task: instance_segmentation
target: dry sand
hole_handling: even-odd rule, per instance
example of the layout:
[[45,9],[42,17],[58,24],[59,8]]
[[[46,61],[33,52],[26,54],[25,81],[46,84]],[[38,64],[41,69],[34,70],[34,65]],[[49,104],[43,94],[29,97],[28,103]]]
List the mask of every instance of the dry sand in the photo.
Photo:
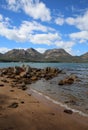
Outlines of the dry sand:
[[[59,106],[56,106],[53,104],[40,98],[40,100],[37,96],[35,99],[34,95],[29,94],[24,91],[21,90],[14,87],[14,88],[11,87],[10,82],[8,83],[4,83],[0,81],[0,84],[4,84],[4,86],[0,86],[0,130],[88,130],[88,118],[86,117],[84,117],[74,113],[73,114],[69,114],[62,112],[65,110]],[[15,109],[9,106],[13,103],[18,103],[18,105]],[[1,76],[0,79],[1,81]]]

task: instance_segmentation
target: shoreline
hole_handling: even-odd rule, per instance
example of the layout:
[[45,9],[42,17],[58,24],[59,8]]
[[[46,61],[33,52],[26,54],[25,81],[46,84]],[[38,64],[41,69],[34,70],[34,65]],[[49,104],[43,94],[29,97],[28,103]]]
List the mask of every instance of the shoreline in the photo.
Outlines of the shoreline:
[[33,96],[39,100],[41,99],[45,102],[51,102],[53,104],[58,105],[58,106],[63,108],[66,109],[72,110],[73,112],[78,114],[79,115],[83,116],[84,117],[88,117],[88,114],[85,113],[81,111],[70,107],[66,104],[64,104],[61,102],[57,101],[46,95],[34,89],[30,89],[29,92],[27,89],[27,93],[32,93]]

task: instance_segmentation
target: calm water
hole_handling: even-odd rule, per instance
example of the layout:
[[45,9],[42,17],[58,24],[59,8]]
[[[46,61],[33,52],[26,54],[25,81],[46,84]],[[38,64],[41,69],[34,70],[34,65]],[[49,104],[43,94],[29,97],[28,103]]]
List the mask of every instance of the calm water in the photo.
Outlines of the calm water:
[[[66,74],[62,73],[64,74],[59,74],[58,77],[56,77],[51,80],[46,81],[46,80],[43,79],[38,81],[35,83],[31,85],[31,89],[32,88],[40,92],[41,92],[46,95],[57,101],[61,102],[65,104],[68,101],[68,102],[67,105],[75,109],[80,110],[88,114],[88,63],[34,63],[30,62],[32,63],[23,63],[26,65],[30,65],[31,67],[42,68],[49,66],[52,67],[56,67],[62,69],[63,69],[64,72],[66,72]],[[78,76],[80,80],[79,82],[75,82],[74,84],[70,85],[59,86],[58,83],[59,81],[65,77],[67,76],[65,75],[71,75],[69,74],[74,74]],[[14,63],[0,63],[0,68],[12,66],[21,66],[24,64],[22,63],[16,63],[12,62]],[[75,103],[71,102],[69,102],[69,101],[73,101],[71,100],[75,101]]]

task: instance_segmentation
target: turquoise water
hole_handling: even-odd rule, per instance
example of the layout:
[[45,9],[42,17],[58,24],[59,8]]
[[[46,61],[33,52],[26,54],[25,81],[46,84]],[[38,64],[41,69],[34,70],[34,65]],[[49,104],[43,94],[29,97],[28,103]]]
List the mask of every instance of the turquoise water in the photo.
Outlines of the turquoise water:
[[82,69],[80,70],[84,69],[87,69],[88,71],[88,63],[40,63],[28,62],[30,63],[26,62],[28,63],[24,62],[25,63],[21,62],[5,62],[7,63],[3,62],[5,63],[1,62],[0,63],[0,68],[6,67],[19,66],[24,65],[22,64],[29,65],[32,67],[41,68],[43,68],[48,66],[53,67],[58,67],[64,69],[78,69],[76,70]]
[[[17,63],[12,62],[10,63],[0,63],[0,68],[16,66],[22,66],[23,64],[27,65],[31,65],[29,66],[39,68],[44,68],[48,66],[49,67],[56,67],[61,69],[65,72],[67,73],[65,74],[60,74],[56,77],[51,80],[46,81],[45,79],[42,79],[33,84],[31,84],[31,88],[32,88],[38,91],[43,93],[44,94],[57,101],[59,101],[63,103],[70,102],[66,104],[75,109],[80,110],[88,114],[88,63],[31,63],[33,62],[27,63],[20,63],[22,62]],[[79,82],[75,82],[74,84],[70,85],[59,86],[58,83],[61,79],[66,76],[71,74],[73,74],[77,75],[80,80]],[[71,100],[75,101],[75,103],[71,102],[68,101],[72,101]]]

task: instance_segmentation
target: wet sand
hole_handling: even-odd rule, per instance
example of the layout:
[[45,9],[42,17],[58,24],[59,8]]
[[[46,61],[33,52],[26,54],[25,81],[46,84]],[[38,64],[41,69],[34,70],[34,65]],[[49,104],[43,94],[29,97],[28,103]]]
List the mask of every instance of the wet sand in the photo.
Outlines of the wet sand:
[[[22,89],[17,89],[16,87],[12,88],[11,85],[10,80],[9,83],[1,82],[1,76],[0,78],[0,84],[3,84],[4,86],[1,85],[0,88],[0,130],[88,130],[88,117],[84,117],[80,115],[75,113],[71,114],[64,113],[64,108],[61,107],[51,103],[51,102],[45,100],[40,97],[35,95],[32,93],[29,94],[25,91],[20,90]],[[15,102],[15,106],[11,106],[13,102],[14,104]],[[17,107],[16,105],[17,103]]]

